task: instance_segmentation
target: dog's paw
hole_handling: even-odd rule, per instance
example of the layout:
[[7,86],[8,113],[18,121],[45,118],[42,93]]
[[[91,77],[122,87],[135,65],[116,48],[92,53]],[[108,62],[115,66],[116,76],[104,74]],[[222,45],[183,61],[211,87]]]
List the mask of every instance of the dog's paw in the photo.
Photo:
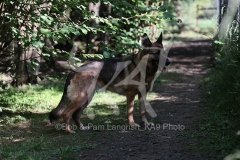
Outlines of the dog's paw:
[[71,130],[67,130],[66,129],[67,133],[73,134],[77,133],[75,131]]
[[82,126],[81,125],[80,130],[90,130],[90,127],[88,126]]
[[132,122],[128,124],[130,125],[130,126],[135,128],[139,128],[141,126],[139,124]]

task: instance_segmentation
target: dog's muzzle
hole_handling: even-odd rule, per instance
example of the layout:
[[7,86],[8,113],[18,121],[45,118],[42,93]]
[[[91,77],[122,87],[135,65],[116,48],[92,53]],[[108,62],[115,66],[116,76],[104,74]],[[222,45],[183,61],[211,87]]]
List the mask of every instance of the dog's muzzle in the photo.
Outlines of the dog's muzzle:
[[166,62],[164,68],[163,66],[162,72],[166,72],[166,67],[165,66],[167,66],[171,63],[169,59],[167,57]]
[[167,58],[165,66],[167,66],[171,63],[169,59]]
[[[154,60],[158,60],[154,62],[158,65],[161,52],[159,49],[159,51],[155,53],[156,59]],[[167,66],[171,63],[169,59],[167,57],[165,64],[164,68],[163,66],[162,72],[166,72],[166,67],[165,66]]]

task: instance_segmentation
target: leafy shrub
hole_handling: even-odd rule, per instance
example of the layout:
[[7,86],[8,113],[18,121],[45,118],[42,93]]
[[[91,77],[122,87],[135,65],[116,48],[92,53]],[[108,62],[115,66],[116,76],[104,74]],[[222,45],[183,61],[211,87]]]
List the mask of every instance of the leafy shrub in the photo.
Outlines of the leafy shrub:
[[[234,21],[229,29],[227,40],[223,42],[215,40],[214,42],[215,50],[215,64],[209,73],[206,78],[208,82],[206,92],[206,101],[209,102],[208,113],[208,117],[200,123],[199,131],[196,136],[200,141],[199,143],[203,145],[203,149],[212,150],[219,152],[223,156],[230,153],[233,150],[240,149],[239,142],[240,137],[236,134],[239,132],[239,127],[240,123],[239,119],[240,111],[240,70],[239,39],[239,30],[232,29],[239,26]],[[208,138],[204,141],[201,139],[206,136],[207,134]]]
[[235,111],[233,112],[239,111],[240,107],[240,57],[239,48],[240,50],[239,44],[240,46],[238,39],[238,31],[233,31],[230,27],[228,35],[229,34],[228,38],[224,43],[217,41],[215,41],[215,42],[219,49],[215,52],[216,60],[216,64],[215,68],[212,68],[212,70],[210,74],[211,76],[211,81],[209,84],[209,89],[208,93],[211,100],[213,104],[223,111],[229,111],[227,112]]

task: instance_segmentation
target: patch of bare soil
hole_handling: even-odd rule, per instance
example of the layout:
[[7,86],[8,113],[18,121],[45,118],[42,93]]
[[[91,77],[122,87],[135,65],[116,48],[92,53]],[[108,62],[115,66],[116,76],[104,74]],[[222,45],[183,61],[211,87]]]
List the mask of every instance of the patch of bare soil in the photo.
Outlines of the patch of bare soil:
[[[178,160],[182,159],[187,160],[193,159],[195,160],[218,159],[212,152],[208,153],[200,151],[192,134],[192,133],[198,129],[196,123],[206,115],[204,112],[206,106],[201,102],[200,93],[201,95],[200,81],[207,69],[204,65],[210,61],[210,56],[209,45],[210,41],[206,40],[198,40],[194,41],[182,42],[175,43],[169,53],[169,57],[172,62],[167,74],[171,75],[168,81],[160,84],[155,84],[154,91],[155,92],[159,93],[159,97],[152,101],[151,104],[156,112],[157,113],[157,117],[151,120],[155,123],[155,128],[141,128],[141,130],[129,131],[98,131],[93,138],[87,142],[97,144],[97,147],[80,151],[76,154],[84,159],[149,159],[172,160]],[[140,120],[136,117],[137,122]]]

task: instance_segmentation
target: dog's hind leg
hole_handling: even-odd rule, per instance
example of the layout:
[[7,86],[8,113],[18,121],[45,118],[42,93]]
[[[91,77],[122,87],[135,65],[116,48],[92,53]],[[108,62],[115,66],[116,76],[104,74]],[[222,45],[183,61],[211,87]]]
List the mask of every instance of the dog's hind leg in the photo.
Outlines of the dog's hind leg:
[[82,114],[84,109],[86,108],[89,103],[87,101],[86,103],[73,113],[72,117],[75,122],[77,126],[80,130],[87,130],[91,129],[87,126],[85,126],[81,123],[80,118]]
[[84,108],[86,107],[88,103],[87,96],[83,96],[85,97],[81,97],[80,100],[76,100],[71,102],[69,106],[65,111],[63,114],[63,120],[66,126],[66,131],[70,133],[74,133],[76,132],[71,129],[72,128],[69,123],[72,116],[77,126],[81,128],[82,127],[83,127],[82,123],[80,121],[80,117],[82,113]]
[[80,116],[81,116],[84,109],[83,107],[82,109],[83,106],[77,110],[73,113],[72,117],[76,124],[79,129],[80,127],[80,130],[88,130],[88,128],[85,129],[84,125],[82,124],[80,120]]
[[93,89],[90,90],[88,91],[93,93],[89,93],[88,99],[86,101],[80,108],[73,113],[72,117],[76,124],[79,128],[81,130],[88,130],[90,129],[89,126],[85,126],[81,123],[80,118],[83,112],[83,111],[91,101],[93,96],[95,92],[95,90],[91,90]]
[[67,95],[71,102],[70,104],[63,114],[64,123],[65,121],[66,123],[66,131],[72,133],[74,133],[74,131],[72,131],[70,126],[69,123],[71,117],[73,117],[77,125],[81,127],[80,117],[83,110],[91,100],[94,93],[95,87],[96,84],[94,82],[96,81],[94,72],[88,71],[90,72],[84,71],[86,72],[80,72],[75,74],[75,75],[71,80],[70,84],[67,91]]
[[65,111],[63,114],[63,122],[65,123],[65,127],[67,128],[65,128],[68,133],[74,133],[76,132],[71,129],[72,128],[69,123],[73,113],[77,110],[79,109],[79,103],[82,103],[78,101],[72,101],[69,106]]

